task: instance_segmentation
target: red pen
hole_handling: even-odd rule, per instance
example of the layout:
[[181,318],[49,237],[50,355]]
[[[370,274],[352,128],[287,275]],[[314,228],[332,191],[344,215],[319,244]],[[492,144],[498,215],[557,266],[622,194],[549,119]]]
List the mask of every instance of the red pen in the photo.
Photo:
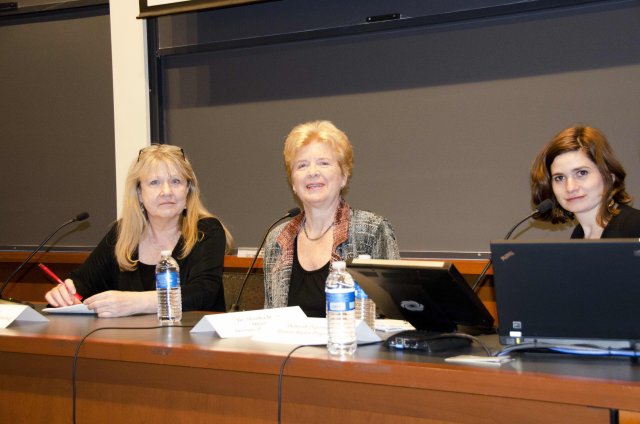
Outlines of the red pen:
[[[47,267],[44,264],[40,263],[38,265],[47,275],[53,279],[59,284],[64,285],[64,282],[54,273]],[[76,292],[74,295],[79,301],[82,301],[82,296]]]

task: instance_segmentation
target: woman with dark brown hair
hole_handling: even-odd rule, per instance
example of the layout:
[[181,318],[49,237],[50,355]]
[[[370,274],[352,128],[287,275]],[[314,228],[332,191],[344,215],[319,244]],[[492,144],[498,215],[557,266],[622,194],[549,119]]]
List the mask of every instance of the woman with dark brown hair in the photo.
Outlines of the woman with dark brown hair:
[[532,202],[537,204],[546,199],[554,200],[554,206],[551,210],[535,217],[538,219],[555,223],[564,223],[575,218],[579,222],[570,238],[598,239],[603,238],[640,238],[640,211],[629,206],[631,199],[625,188],[626,172],[615,156],[612,149],[603,133],[592,127],[579,125],[564,129],[553,138],[540,152],[532,165],[531,178]]

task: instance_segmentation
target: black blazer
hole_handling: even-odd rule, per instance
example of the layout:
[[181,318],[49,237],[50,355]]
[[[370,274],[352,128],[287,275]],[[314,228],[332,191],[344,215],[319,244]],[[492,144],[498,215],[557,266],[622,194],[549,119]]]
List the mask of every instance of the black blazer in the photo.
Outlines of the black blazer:
[[[620,213],[617,215],[612,217],[610,221],[604,229],[601,238],[640,238],[640,210],[638,210],[626,205],[619,205]],[[575,228],[571,236],[572,239],[580,239],[584,238],[584,232],[582,227],[578,224]]]

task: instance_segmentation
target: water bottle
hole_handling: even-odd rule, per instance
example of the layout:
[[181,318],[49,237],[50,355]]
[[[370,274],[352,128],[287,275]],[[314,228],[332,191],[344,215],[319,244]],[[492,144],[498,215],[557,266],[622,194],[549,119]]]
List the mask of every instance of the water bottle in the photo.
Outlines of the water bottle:
[[373,331],[375,328],[376,306],[372,299],[371,300],[364,290],[354,281],[355,287],[355,317],[356,321],[364,321]]
[[170,250],[161,251],[161,258],[156,267],[155,273],[156,279],[156,288],[158,300],[158,318],[161,324],[169,324],[180,323],[182,316],[182,304],[180,283],[179,268],[178,264],[172,256]]
[[355,300],[355,293],[354,282],[351,276],[346,270],[346,263],[343,261],[337,261],[332,263],[331,271],[327,278],[325,287],[326,299],[326,317],[328,325],[328,340],[327,347],[330,354],[344,356],[351,355],[356,351]]
[[[375,303],[358,284],[359,283],[355,282],[356,321],[362,320],[373,330],[375,330],[376,307]],[[360,254],[357,259],[370,260],[371,256],[368,254]]]

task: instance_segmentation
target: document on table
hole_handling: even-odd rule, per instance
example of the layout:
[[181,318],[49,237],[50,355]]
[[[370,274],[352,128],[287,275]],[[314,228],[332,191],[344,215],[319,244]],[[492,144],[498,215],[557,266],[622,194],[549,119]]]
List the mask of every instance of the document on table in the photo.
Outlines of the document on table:
[[33,309],[26,305],[12,303],[8,302],[0,301],[0,328],[6,328],[15,321],[20,321],[30,323],[46,322],[48,319]]
[[80,303],[80,304],[71,305],[71,306],[52,308],[44,308],[42,311],[46,313],[55,314],[95,314],[95,312],[91,310],[84,304]]
[[395,332],[416,329],[408,322],[403,320],[391,319],[375,319],[375,330],[385,332]]

